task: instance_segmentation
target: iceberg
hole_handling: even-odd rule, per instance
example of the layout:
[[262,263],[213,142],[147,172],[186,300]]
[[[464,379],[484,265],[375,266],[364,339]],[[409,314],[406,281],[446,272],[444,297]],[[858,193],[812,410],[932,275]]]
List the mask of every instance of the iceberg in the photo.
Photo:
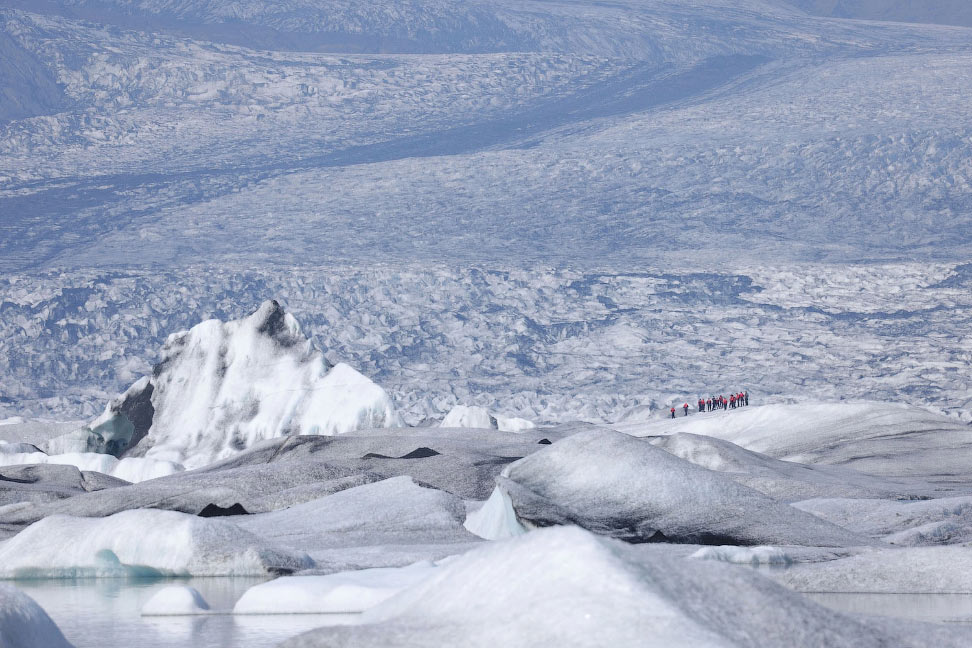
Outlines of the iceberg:
[[11,585],[0,583],[0,648],[72,648],[71,644],[67,641],[60,630],[43,609],[30,597]]
[[295,318],[281,308],[278,302],[269,299],[247,318],[226,322],[213,319],[168,337],[151,377],[143,377],[122,394],[109,402],[104,413],[87,426],[80,439],[54,440],[53,444],[84,443],[86,448],[123,457],[143,457],[196,468],[233,455],[269,438],[300,434],[331,435],[362,429],[404,425],[385,391],[346,364],[331,365],[303,334]]
[[[573,526],[539,530],[508,541],[492,543],[445,562],[428,578],[363,613],[360,625],[316,629],[282,643],[282,648],[343,648],[370,646],[422,648],[460,643],[471,647],[504,646],[513,648],[550,645],[658,648],[674,646],[705,648],[744,646],[767,648],[876,648],[891,645],[916,647],[927,645],[929,626],[900,627],[878,619],[867,620],[834,612],[749,569],[707,561],[679,559],[665,546],[641,547],[598,536]],[[972,630],[961,629],[935,629],[936,645],[961,647],[972,635]]]
[[83,518],[55,515],[34,523],[10,539],[0,543],[0,578],[75,578],[98,577],[259,575],[289,573],[310,567],[314,564],[306,554],[277,546],[223,520],[201,518],[177,512],[144,509],[123,512],[104,518]]
[[142,616],[173,616],[207,614],[210,610],[210,606],[194,587],[174,585],[165,587],[154,594],[143,606],[141,612]]
[[537,426],[527,419],[515,417],[507,417],[494,414],[483,407],[475,406],[456,405],[448,413],[440,424],[441,428],[465,428],[496,429],[501,431],[518,432],[533,429]]

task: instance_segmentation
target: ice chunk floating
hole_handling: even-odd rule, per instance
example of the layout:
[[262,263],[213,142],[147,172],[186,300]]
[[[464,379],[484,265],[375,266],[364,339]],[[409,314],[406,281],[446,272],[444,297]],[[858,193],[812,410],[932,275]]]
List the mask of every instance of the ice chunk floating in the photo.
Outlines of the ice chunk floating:
[[172,511],[142,509],[122,512],[105,518],[79,518],[57,515],[36,522],[0,545],[0,578],[40,578],[262,575],[273,573],[288,573],[312,566],[312,562],[306,554],[277,546],[223,520],[197,517]]

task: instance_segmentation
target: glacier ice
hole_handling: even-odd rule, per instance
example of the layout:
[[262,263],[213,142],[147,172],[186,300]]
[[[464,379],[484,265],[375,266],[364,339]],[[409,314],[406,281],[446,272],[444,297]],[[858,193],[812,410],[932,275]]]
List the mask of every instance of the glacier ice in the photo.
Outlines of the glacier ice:
[[204,614],[210,612],[210,607],[199,591],[190,586],[180,585],[170,585],[159,590],[142,606],[141,611],[142,616],[162,616]]
[[503,431],[517,432],[537,427],[530,421],[517,417],[506,417],[490,413],[485,407],[456,405],[449,411],[440,424],[440,427],[449,428],[476,428],[497,429]]
[[714,471],[710,471],[676,457],[642,439],[607,430],[593,430],[572,435],[508,466],[497,480],[497,488],[503,490],[510,499],[518,520],[527,527],[575,524],[595,532],[634,542],[672,542],[701,544],[843,546],[868,545],[876,541],[837,526],[742,485]]
[[72,648],[60,630],[43,609],[31,598],[11,585],[0,582],[0,648]]
[[33,524],[11,538],[0,543],[0,578],[75,578],[98,577],[259,575],[291,572],[310,567],[313,563],[306,554],[276,546],[226,521],[201,518],[171,511],[143,509],[123,512],[103,518],[87,518],[53,515]]
[[895,478],[915,477],[946,482],[962,479],[967,472],[966,455],[972,448],[968,425],[925,409],[898,403],[863,402],[805,402],[748,407],[733,411],[731,416],[694,416],[668,421],[617,427],[636,436],[685,432],[726,440],[744,448],[782,460],[806,464],[822,464],[845,467],[867,474]]
[[733,566],[675,558],[667,551],[650,552],[573,527],[540,530],[511,540],[492,543],[445,563],[429,578],[364,613],[361,624],[343,628],[321,628],[284,642],[285,648],[307,648],[321,646],[439,646],[453,643],[458,636],[469,646],[532,646],[559,643],[572,646],[707,646],[816,647],[923,646],[931,631],[942,645],[959,646],[970,637],[968,629],[901,628],[876,620],[867,621],[828,610],[752,571]]
[[244,517],[237,522],[244,529],[282,545],[300,549],[315,555],[315,551],[323,548],[389,544],[419,544],[458,543],[474,541],[462,528],[466,508],[459,498],[443,491],[419,486],[409,477],[403,476],[351,488],[279,511]]
[[770,572],[780,582],[799,591],[889,593],[956,593],[967,594],[972,591],[972,555],[967,546],[937,546],[878,549],[829,561],[797,564],[788,569]]
[[[105,412],[88,426],[91,434],[105,440],[105,452],[142,457],[195,468],[235,454],[264,439],[293,434],[339,434],[363,427],[399,426],[403,424],[385,391],[344,363],[332,367],[303,335],[297,321],[274,301],[266,301],[250,317],[227,323],[209,319],[186,331],[169,336],[151,378],[145,377],[107,405]],[[113,451],[111,445],[117,441],[124,443]]]
[[415,585],[431,577],[437,569],[432,562],[423,562],[397,568],[375,568],[333,573],[328,575],[315,575],[283,577],[255,586],[246,591],[234,606],[233,614],[315,613],[320,614],[360,613],[377,605],[407,588]]

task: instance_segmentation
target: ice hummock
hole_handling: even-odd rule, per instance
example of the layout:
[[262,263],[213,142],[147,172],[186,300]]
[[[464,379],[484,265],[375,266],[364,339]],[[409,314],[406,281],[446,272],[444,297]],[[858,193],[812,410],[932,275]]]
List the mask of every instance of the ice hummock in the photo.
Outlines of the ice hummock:
[[172,585],[163,588],[157,592],[143,605],[140,613],[144,616],[162,616],[207,614],[211,608],[199,591],[192,587],[181,585]]
[[361,613],[381,603],[402,591],[431,577],[437,569],[433,563],[425,561],[398,568],[377,568],[340,572],[332,574],[283,577],[255,586],[246,591],[234,606],[233,614],[288,614],[301,613],[334,614]]
[[314,564],[306,554],[276,545],[223,520],[202,518],[172,511],[140,509],[120,513],[104,518],[83,518],[53,515],[33,524],[0,545],[0,578],[71,578],[96,577],[264,575],[274,573],[287,573],[310,567]]
[[492,413],[483,407],[475,406],[456,405],[449,411],[440,424],[444,428],[462,428],[495,429],[502,431],[516,432],[536,428],[535,424],[526,419],[515,417],[507,417]]
[[303,334],[297,321],[275,301],[267,300],[249,317],[232,321],[207,320],[187,330],[168,337],[152,376],[142,378],[123,394],[109,402],[104,413],[88,425],[84,437],[72,442],[97,451],[167,461],[193,469],[233,455],[265,439],[294,434],[339,434],[359,429],[403,425],[387,392],[346,364],[331,365]]
[[519,522],[528,527],[575,524],[598,533],[634,542],[672,542],[704,544],[759,545],[854,546],[875,544],[875,541],[832,524],[740,484],[722,475],[678,458],[644,440],[608,430],[591,430],[568,437],[508,466],[497,480],[497,487],[508,494]]
[[906,477],[933,478],[951,481],[968,473],[967,457],[972,451],[972,438],[968,426],[957,420],[909,405],[863,401],[859,402],[808,402],[747,407],[715,416],[705,415],[622,426],[616,429],[638,436],[663,435],[685,432],[724,440],[776,459],[805,464],[822,464],[845,467],[871,475],[898,478]]
[[11,585],[0,583],[0,648],[73,648],[65,638],[60,630],[43,609],[30,597]]
[[[463,646],[584,646],[651,647],[690,646],[700,648],[736,646],[823,648],[876,648],[880,646],[922,646],[929,635],[870,620],[847,616],[823,607],[751,570],[712,562],[680,559],[664,546],[645,548],[594,535],[572,526],[540,530],[508,541],[492,543],[442,564],[433,576],[364,613],[360,625],[317,629],[283,643],[286,648],[374,646],[421,648],[454,644],[461,637]],[[961,646],[972,634],[968,630],[948,629],[937,645]]]

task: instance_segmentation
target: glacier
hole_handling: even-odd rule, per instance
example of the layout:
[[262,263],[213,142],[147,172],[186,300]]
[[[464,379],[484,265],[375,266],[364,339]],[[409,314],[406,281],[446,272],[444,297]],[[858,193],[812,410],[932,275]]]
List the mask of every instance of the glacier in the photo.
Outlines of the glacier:
[[[18,590],[0,582],[0,645],[124,645],[340,645],[469,645],[964,646],[972,644],[967,615],[948,624],[912,622],[894,607],[864,616],[808,592],[963,596],[969,589],[972,315],[972,120],[972,13],[958,0],[921,3],[892,0],[328,0],[0,0],[0,578],[37,598],[64,633]],[[664,419],[669,408],[744,389],[751,407]],[[91,601],[117,594],[109,632],[95,630]]]

